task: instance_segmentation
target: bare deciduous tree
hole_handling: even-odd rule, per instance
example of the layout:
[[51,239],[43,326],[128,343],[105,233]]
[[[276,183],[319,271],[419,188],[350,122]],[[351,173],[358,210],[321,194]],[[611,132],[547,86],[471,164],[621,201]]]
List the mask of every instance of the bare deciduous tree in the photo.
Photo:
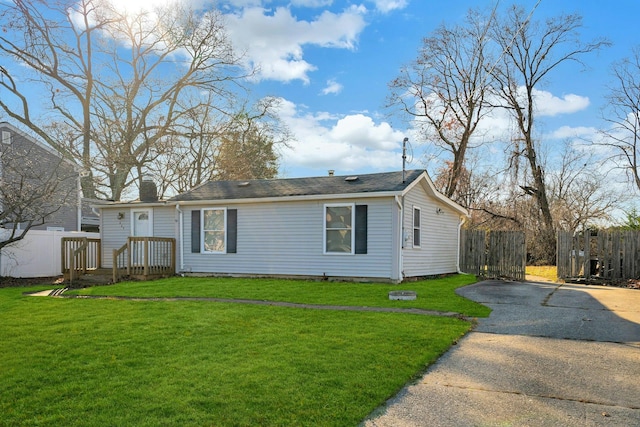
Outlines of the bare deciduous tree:
[[488,18],[470,10],[464,25],[449,27],[442,25],[430,36],[423,40],[423,45],[416,60],[408,66],[403,67],[399,76],[389,84],[391,91],[389,98],[389,106],[399,107],[401,111],[421,124],[423,135],[426,140],[433,142],[453,155],[443,192],[448,197],[454,197],[460,180],[463,179],[465,157],[468,149],[472,147],[472,138],[480,121],[487,111],[485,101],[487,90],[487,54],[489,41],[488,30],[492,23],[493,15]]
[[[91,17],[96,7],[94,0],[56,0],[50,1],[16,0],[0,4],[0,24],[2,28],[0,35],[0,51],[14,62],[0,66],[0,87],[3,91],[0,97],[0,106],[10,118],[22,124],[60,153],[71,154],[66,142],[53,138],[45,128],[52,120],[66,123],[75,130],[74,135],[80,147],[76,158],[85,170],[91,172],[91,105],[93,101],[94,75],[94,40],[103,28],[110,23],[92,21]],[[95,198],[95,190],[90,174],[82,182],[84,192],[87,197]],[[28,91],[33,89],[34,84],[44,92],[36,92],[36,99],[30,99]],[[41,109],[48,97],[50,114],[43,115]],[[41,115],[45,118],[39,121]]]
[[608,101],[603,112],[605,121],[610,125],[608,129],[601,131],[603,138],[597,143],[606,147],[611,154],[608,158],[616,168],[624,170],[635,187],[640,191],[640,46],[633,49],[632,56],[624,59],[614,64],[612,70],[614,81],[613,85],[609,87]]
[[612,210],[619,204],[624,201],[624,195],[612,190],[606,183],[605,177],[599,172],[592,155],[582,149],[578,149],[567,141],[560,153],[560,165],[549,173],[549,189],[551,208],[557,228],[570,231],[581,230],[612,220]]
[[536,139],[536,91],[556,68],[568,62],[581,63],[581,57],[606,45],[602,40],[589,43],[582,42],[578,33],[582,25],[581,15],[562,15],[548,19],[544,24],[530,20],[530,15],[520,6],[512,6],[504,17],[498,20],[498,24],[492,27],[492,37],[498,44],[502,52],[500,65],[492,69],[496,93],[503,100],[501,105],[511,113],[518,132],[513,149],[514,156],[523,158],[528,168],[528,178],[519,185],[523,192],[535,200],[538,208],[536,217],[541,219],[540,239],[545,243],[540,245],[548,253],[539,255],[547,262],[553,263],[555,258],[555,225],[551,209],[543,165],[539,158],[540,141]]
[[221,118],[219,113],[207,102],[201,104],[198,99],[188,101],[200,105],[200,108],[189,108],[189,114],[182,117],[182,121],[176,124],[173,132],[165,137],[165,149],[163,154],[157,157],[148,165],[152,174],[158,182],[158,192],[160,197],[166,197],[187,191],[207,181],[215,179],[220,137],[228,126],[228,120],[226,116]]
[[[5,31],[0,38],[0,49],[13,61],[0,70],[3,75],[0,85],[12,100],[0,104],[9,116],[28,127],[59,151],[75,156],[92,175],[90,184],[84,183],[85,196],[119,200],[127,189],[139,183],[147,166],[167,151],[173,136],[180,133],[191,116],[201,113],[205,104],[226,122],[237,112],[236,103],[247,95],[240,82],[251,73],[245,72],[228,39],[220,12],[214,9],[196,11],[188,7],[186,2],[128,15],[112,7],[108,0],[56,1],[18,0],[13,4],[3,4],[1,12]],[[9,66],[27,70],[32,81],[50,92],[44,123],[33,119],[33,102],[42,103],[42,98],[30,99],[21,81],[16,81]],[[54,139],[55,135],[67,137],[62,141]]]
[[3,141],[0,146],[0,249],[23,239],[28,231],[34,227],[45,224],[50,223],[52,215],[74,202],[77,194],[76,189],[76,180],[78,176],[70,164],[66,164],[61,160],[44,159],[40,153],[36,153],[28,144],[7,143]]
[[281,100],[277,98],[265,98],[253,105],[242,108],[240,113],[222,118],[218,117],[220,113],[210,107],[209,103],[203,104],[199,110],[194,109],[182,125],[176,127],[174,132],[167,139],[165,152],[152,162],[152,173],[160,182],[160,195],[168,196],[183,192],[211,180],[256,179],[276,177],[278,170],[279,148],[287,145],[291,137],[288,129],[274,113]]

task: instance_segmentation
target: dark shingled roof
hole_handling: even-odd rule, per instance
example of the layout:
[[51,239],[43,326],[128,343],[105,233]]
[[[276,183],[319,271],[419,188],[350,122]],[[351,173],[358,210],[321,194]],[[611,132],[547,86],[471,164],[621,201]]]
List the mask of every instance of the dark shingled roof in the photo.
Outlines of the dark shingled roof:
[[402,171],[382,173],[338,176],[328,176],[301,178],[249,180],[241,181],[210,181],[180,195],[174,197],[169,201],[228,200],[296,196],[325,195],[388,192],[401,192],[424,172],[423,170],[411,170],[405,172],[405,182],[402,183]]

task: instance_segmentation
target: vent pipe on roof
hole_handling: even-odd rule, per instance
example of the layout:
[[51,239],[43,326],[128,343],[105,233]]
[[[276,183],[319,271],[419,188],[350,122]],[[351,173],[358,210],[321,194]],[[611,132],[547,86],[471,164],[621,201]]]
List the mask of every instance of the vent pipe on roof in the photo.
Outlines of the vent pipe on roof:
[[334,176],[334,172],[336,171],[332,170],[328,170],[328,176]]
[[406,161],[406,145],[408,141],[408,140],[407,136],[403,139],[402,158],[402,183],[405,183],[405,179]]

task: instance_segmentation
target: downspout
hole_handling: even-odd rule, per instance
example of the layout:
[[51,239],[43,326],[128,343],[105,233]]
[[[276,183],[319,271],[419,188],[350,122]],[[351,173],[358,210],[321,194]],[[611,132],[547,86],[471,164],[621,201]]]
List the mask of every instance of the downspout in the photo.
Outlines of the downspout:
[[[403,259],[404,237],[404,221],[403,217],[404,213],[404,197],[395,195],[395,200],[400,210],[399,238],[398,255],[398,279],[400,283],[403,279]],[[399,198],[403,199],[400,202]]]
[[178,202],[176,205],[176,210],[178,213],[179,224],[178,239],[179,240],[178,245],[178,250],[180,255],[179,259],[180,261],[179,266],[179,271],[182,272],[184,271],[183,240],[183,212],[180,207]]
[[78,228],[75,230],[79,232],[82,231],[82,194],[81,177],[82,177],[81,173],[79,173],[77,179],[77,218],[76,227]]
[[461,246],[460,248],[461,242],[461,229],[464,224],[466,221],[466,216],[462,215],[464,216],[459,217],[461,218],[458,228],[457,239],[457,251],[456,266],[456,270],[458,274],[468,274],[463,272],[460,269],[460,262]]

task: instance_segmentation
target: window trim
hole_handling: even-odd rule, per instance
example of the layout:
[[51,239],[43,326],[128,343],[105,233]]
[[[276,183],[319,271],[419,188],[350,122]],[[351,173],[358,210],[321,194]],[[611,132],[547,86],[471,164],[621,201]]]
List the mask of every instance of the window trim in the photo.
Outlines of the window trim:
[[[339,255],[337,256],[354,255],[355,253],[355,207],[355,203],[327,203],[323,205],[322,225],[323,223],[323,254],[326,255]],[[349,207],[351,210],[351,226],[349,230],[351,231],[351,235],[350,252],[341,252],[327,251],[327,224],[326,217],[327,213],[327,209],[332,207]]]
[[[412,213],[412,248],[421,248],[422,232],[422,228],[421,223],[422,225],[421,207],[417,206],[413,206]],[[416,216],[416,211],[418,214],[418,219],[419,219],[417,227],[415,222]],[[415,240],[416,235],[416,231],[418,234],[418,242],[417,245]]]
[[[208,208],[202,208],[200,211],[200,249],[202,254],[226,254],[228,246],[227,241],[228,236],[227,207],[210,207]],[[224,215],[224,223],[223,227],[224,237],[224,247],[222,251],[213,251],[205,249],[205,235],[206,231],[221,231],[219,230],[206,230],[205,225],[205,211],[223,211]]]

